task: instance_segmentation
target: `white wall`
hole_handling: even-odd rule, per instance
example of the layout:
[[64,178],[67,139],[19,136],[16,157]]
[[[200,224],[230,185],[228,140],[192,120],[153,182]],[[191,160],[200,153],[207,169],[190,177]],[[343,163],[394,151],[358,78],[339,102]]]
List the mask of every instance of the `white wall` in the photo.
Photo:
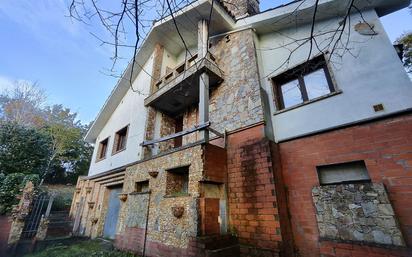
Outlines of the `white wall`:
[[[289,45],[291,38],[298,39],[310,36],[310,25],[292,28],[270,34],[260,35],[257,40],[257,52],[262,86],[269,99],[272,124],[276,141],[279,141],[349,123],[406,109],[412,107],[412,84],[405,71],[375,11],[371,10],[362,12],[366,20],[375,25],[375,29],[379,34],[373,37],[361,35],[354,30],[353,26],[362,20],[357,14],[352,16],[351,21],[350,43],[351,53],[346,53],[342,58],[332,57],[331,72],[337,87],[343,93],[281,113],[276,113],[273,97],[272,86],[268,78],[273,77],[307,60],[309,51],[309,44],[304,45],[292,55],[289,64],[274,72],[285,62],[291,50],[296,48],[296,45]],[[339,19],[318,22],[315,32],[327,31],[337,27]],[[384,105],[386,111],[375,113],[372,106],[381,103]],[[317,39],[322,48],[325,44],[326,35]],[[313,56],[320,54],[315,46]]]
[[[144,99],[148,96],[151,79],[147,73],[152,74],[153,58],[153,54],[144,66],[145,72],[142,70],[138,75],[133,83],[133,88],[143,91],[143,94],[133,92],[130,88],[102,130],[97,138],[89,171],[89,176],[114,169],[141,159],[142,153],[142,148],[140,145],[144,139],[146,117],[147,113],[144,104]],[[129,124],[129,128],[126,148],[127,149],[114,155],[112,155],[112,150],[114,141],[115,133],[119,130]],[[107,158],[96,163],[96,158],[99,142],[108,137],[110,137],[106,157]]]

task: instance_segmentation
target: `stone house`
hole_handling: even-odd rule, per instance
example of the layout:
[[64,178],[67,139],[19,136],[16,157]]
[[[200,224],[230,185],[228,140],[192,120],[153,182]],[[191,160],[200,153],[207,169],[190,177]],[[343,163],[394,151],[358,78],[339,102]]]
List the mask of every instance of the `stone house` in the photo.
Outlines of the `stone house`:
[[[410,5],[410,0],[384,0],[356,1],[356,9],[347,16],[351,21],[343,29],[342,37],[350,38],[344,48],[337,47],[330,35],[339,27],[351,1],[333,0],[319,0],[315,26],[318,45],[310,50],[310,42],[300,43],[297,39],[310,35],[315,1],[297,1],[260,13],[258,0],[198,0],[176,12],[173,19],[169,16],[155,23],[139,50],[134,67],[129,66],[104,105],[85,138],[96,145],[88,177],[79,178],[71,209],[75,234],[93,238],[102,237],[113,239],[117,248],[148,256],[412,256],[412,84],[379,19],[383,16]],[[183,44],[174,22],[184,40]]]

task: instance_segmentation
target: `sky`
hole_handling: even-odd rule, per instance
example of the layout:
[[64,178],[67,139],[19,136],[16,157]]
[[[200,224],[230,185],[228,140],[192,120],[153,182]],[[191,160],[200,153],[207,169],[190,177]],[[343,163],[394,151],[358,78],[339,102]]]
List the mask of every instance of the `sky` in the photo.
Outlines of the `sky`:
[[[113,49],[108,46],[103,46],[91,33],[104,33],[101,27],[96,24],[86,24],[75,21],[68,17],[68,0],[38,0],[34,1],[22,0],[0,0],[0,91],[11,87],[13,81],[20,80],[36,82],[47,92],[48,104],[62,104],[78,114],[81,121],[87,123],[93,120],[116,84],[118,79],[107,74],[112,64],[111,58]],[[395,41],[400,35],[408,31],[412,31],[412,16],[407,8],[382,18],[383,23],[391,40]],[[289,1],[261,0],[261,11]],[[117,66],[117,73],[120,74],[129,60],[123,59]]]

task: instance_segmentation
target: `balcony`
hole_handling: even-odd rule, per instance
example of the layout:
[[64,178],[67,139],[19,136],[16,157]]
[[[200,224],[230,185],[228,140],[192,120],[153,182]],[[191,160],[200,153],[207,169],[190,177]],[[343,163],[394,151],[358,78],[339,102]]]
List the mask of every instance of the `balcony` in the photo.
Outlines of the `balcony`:
[[173,71],[167,74],[156,83],[156,90],[153,94],[146,98],[144,102],[145,106],[151,106],[164,113],[171,116],[178,115],[191,105],[198,103],[199,99],[199,83],[200,75],[205,71],[209,76],[209,89],[211,89],[219,84],[223,81],[223,73],[216,64],[214,58],[210,53],[208,56],[204,58],[198,59],[197,55],[194,56],[186,62],[177,66]]

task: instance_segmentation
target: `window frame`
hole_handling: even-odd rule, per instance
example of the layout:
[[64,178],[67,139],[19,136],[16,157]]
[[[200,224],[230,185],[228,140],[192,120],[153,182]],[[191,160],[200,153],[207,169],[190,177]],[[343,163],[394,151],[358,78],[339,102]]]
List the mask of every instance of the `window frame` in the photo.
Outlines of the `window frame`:
[[[128,124],[128,125],[118,130],[115,134],[113,146],[112,151],[112,155],[114,155],[125,150],[126,150],[127,146],[128,137],[129,131],[129,125],[131,124]],[[120,139],[122,138],[120,135],[120,133],[124,131],[125,129],[126,131],[126,132],[124,136],[124,147],[120,149],[118,147],[120,144]]]
[[[110,137],[106,137],[106,138],[100,141],[99,144],[97,153],[96,158],[96,162],[102,161],[103,160],[107,158],[107,153],[109,146],[109,141]],[[106,145],[104,149],[104,156],[102,156],[103,150],[103,142]]]
[[[364,160],[355,160],[357,161],[352,161],[337,163],[316,166],[316,169],[319,185],[322,186],[339,185],[348,184],[371,183],[372,181],[368,168]],[[340,169],[340,172],[347,170],[354,167],[357,168],[362,168],[357,170],[356,171],[358,176],[364,178],[355,178],[347,179],[348,177],[339,181],[328,182],[324,180],[325,176],[327,173],[331,174],[335,174],[339,172],[338,170]],[[350,174],[354,176],[356,175]]]
[[[306,62],[305,62],[290,69],[270,79],[273,85],[273,89],[274,95],[275,105],[278,111],[282,111],[292,109],[305,104],[310,103],[317,100],[339,92],[333,80],[328,64],[324,55],[320,55]],[[311,99],[309,99],[307,88],[304,77],[314,72],[319,70],[323,70],[328,86],[330,93]],[[298,80],[301,95],[303,102],[287,107],[285,107],[284,101],[284,97],[282,91],[282,86],[294,80]],[[307,68],[307,66],[311,66],[315,66]]]

